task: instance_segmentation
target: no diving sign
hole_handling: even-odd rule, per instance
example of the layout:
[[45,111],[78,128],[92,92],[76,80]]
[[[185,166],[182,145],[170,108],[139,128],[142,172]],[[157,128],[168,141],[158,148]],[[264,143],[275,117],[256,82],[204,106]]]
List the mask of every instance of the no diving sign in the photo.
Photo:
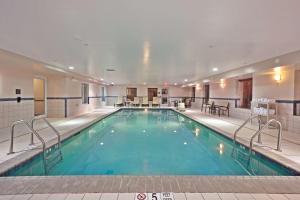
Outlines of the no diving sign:
[[165,192],[161,193],[136,193],[135,198],[135,200],[174,200],[173,193]]

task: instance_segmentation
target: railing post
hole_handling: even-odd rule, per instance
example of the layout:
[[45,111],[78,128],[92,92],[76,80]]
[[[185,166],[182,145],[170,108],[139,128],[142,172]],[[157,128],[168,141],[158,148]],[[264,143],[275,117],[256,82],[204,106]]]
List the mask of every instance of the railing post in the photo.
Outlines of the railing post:
[[[34,133],[32,132],[31,131],[30,142],[29,144],[32,145],[34,144]],[[33,119],[31,121],[31,126],[33,130],[34,128],[34,116]]]
[[8,154],[9,155],[14,153],[13,148],[14,133],[14,126],[16,125],[12,125],[11,130],[11,135],[10,146]]
[[65,111],[65,118],[67,118],[67,98],[64,98],[64,103],[65,107],[64,105],[65,109],[64,108]]
[[[258,116],[259,130],[261,130],[261,116]],[[258,137],[258,143],[262,144],[260,143],[262,143],[261,137],[261,134],[259,134]]]
[[281,150],[281,146],[282,132],[282,127],[281,123],[277,121],[277,122],[279,126],[278,136],[277,145],[277,151],[283,151]]

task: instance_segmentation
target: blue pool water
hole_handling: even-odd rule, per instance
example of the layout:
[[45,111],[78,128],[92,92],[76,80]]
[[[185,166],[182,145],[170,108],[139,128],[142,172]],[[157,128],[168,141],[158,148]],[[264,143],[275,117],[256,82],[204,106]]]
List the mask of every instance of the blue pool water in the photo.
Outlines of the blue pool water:
[[[63,142],[62,146],[63,160],[59,162],[49,171],[48,175],[296,175],[294,172],[256,153],[248,162],[248,150],[239,144],[233,153],[233,142],[229,139],[178,113],[171,110],[162,109],[144,110],[123,109],[98,122],[74,136]],[[7,173],[8,176],[32,175],[44,175],[41,155]]]

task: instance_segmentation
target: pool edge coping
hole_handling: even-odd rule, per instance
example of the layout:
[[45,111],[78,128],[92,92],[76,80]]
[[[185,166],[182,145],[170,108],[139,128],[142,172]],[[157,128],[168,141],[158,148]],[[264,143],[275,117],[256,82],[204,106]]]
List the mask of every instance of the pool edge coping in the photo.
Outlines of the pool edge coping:
[[30,176],[16,177],[8,177],[0,178],[0,187],[1,185],[0,195],[23,194],[43,194],[66,193],[132,193],[149,192],[200,193],[261,193],[270,194],[274,193],[289,194],[296,194],[300,193],[300,176],[119,176],[97,175],[95,176],[44,176],[34,177]]

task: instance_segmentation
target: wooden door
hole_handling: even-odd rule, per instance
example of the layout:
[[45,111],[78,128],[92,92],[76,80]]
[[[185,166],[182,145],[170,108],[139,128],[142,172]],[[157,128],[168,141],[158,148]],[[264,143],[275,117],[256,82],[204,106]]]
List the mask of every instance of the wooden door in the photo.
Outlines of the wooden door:
[[250,79],[239,80],[239,82],[241,85],[241,87],[240,87],[242,91],[240,91],[241,97],[241,103],[240,107],[243,108],[249,108],[251,107],[252,95],[252,78],[248,78]]
[[204,85],[204,94],[205,102],[206,104],[209,100],[209,84],[205,84],[207,85]]
[[127,100],[129,100],[133,101],[134,99],[135,96],[136,98],[137,94],[137,88],[127,88]]
[[148,101],[153,101],[153,97],[157,97],[157,93],[158,89],[156,88],[148,88]]

